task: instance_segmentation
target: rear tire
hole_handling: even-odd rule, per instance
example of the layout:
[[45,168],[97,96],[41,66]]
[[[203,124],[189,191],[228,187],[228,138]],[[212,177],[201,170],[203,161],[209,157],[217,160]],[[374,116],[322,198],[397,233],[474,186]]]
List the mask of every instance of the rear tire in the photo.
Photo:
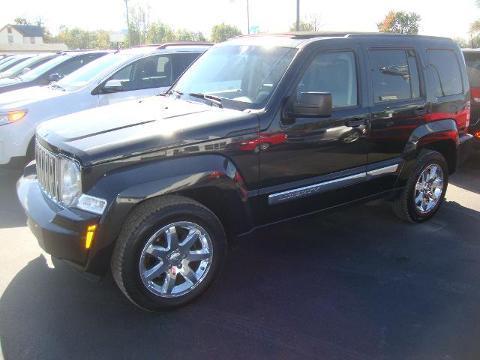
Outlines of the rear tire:
[[443,155],[438,152],[431,150],[423,150],[418,157],[417,164],[415,168],[408,179],[406,186],[400,195],[393,203],[393,210],[398,217],[403,220],[412,223],[418,223],[426,221],[433,217],[443,203],[448,185],[448,165]]
[[111,268],[114,280],[120,289],[131,302],[142,309],[152,311],[165,310],[184,305],[198,297],[207,289],[217,276],[226,257],[227,245],[224,229],[218,218],[208,209],[196,201],[180,196],[166,196],[166,197],[149,200],[137,207],[128,218],[121,231],[112,256]]

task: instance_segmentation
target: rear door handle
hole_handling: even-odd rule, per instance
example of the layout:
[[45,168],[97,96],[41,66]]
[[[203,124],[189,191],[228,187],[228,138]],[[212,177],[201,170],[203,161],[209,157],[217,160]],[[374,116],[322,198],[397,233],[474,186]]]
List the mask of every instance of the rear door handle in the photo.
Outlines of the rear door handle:
[[416,115],[425,115],[427,112],[427,110],[425,106],[418,106],[414,111]]
[[347,120],[345,123],[346,126],[351,127],[358,127],[362,125],[366,125],[366,119],[364,118],[352,118],[354,119]]

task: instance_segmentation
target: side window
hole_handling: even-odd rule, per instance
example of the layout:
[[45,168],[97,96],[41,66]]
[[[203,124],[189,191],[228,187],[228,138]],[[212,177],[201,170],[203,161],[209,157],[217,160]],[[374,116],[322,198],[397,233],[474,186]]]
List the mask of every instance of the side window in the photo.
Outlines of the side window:
[[179,53],[181,54],[177,54],[173,55],[173,81],[175,81],[186,69],[192,63],[201,55],[197,53]]
[[455,53],[450,50],[427,50],[429,66],[437,78],[437,85],[435,88],[435,96],[438,97],[461,94],[463,92],[462,77],[459,63]]
[[134,63],[132,85],[134,90],[164,87],[170,86],[172,83],[172,73],[173,75],[171,57],[168,55],[157,55],[155,56],[151,56],[141,59]]
[[310,64],[297,87],[297,95],[303,92],[328,92],[332,94],[333,107],[336,108],[354,106],[358,104],[357,95],[357,80],[355,56],[353,52],[347,51],[342,52],[336,52],[322,53],[316,56]]
[[83,57],[79,56],[74,58],[67,60],[60,64],[50,71],[51,74],[55,73],[60,75],[61,77],[65,76],[78,69],[85,64],[84,59]]
[[372,72],[374,99],[376,103],[417,98],[420,96],[420,88],[418,70],[415,52],[412,50],[369,50],[369,56],[372,67]]

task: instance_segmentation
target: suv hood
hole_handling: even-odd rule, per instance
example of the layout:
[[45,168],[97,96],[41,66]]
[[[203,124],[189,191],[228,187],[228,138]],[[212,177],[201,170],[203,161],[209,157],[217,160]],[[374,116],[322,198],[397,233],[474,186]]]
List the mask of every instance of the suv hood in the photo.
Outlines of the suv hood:
[[37,86],[33,87],[6,92],[0,95],[0,111],[6,111],[14,109],[24,108],[28,109],[28,106],[33,103],[41,101],[46,99],[51,98],[62,96],[67,93],[58,89],[53,89],[49,87],[45,86]]
[[155,96],[141,100],[128,101],[117,104],[91,109],[54,119],[41,124],[37,129],[37,136],[59,150],[71,154],[79,159],[84,166],[111,161],[116,159],[134,156],[174,147],[209,141],[242,133],[253,132],[258,129],[258,115],[249,112],[220,108],[197,102],[193,102],[160,96]]

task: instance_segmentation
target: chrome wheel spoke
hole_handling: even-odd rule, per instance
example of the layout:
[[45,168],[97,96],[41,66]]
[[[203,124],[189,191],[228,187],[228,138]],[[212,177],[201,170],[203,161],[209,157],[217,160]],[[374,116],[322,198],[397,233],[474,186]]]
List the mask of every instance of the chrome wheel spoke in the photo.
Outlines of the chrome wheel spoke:
[[184,241],[180,244],[180,247],[184,250],[189,250],[194,244],[198,239],[200,234],[199,233],[197,230],[191,230],[187,235],[187,236]]
[[209,259],[210,255],[210,253],[209,252],[199,251],[190,251],[187,255],[187,260],[191,262],[201,261]]
[[174,288],[176,282],[177,274],[167,274],[167,275],[164,280],[162,287],[162,293],[167,294],[171,294]]
[[192,284],[192,285],[197,283],[198,279],[196,273],[187,265],[183,266],[182,267],[181,274],[184,279]]
[[177,248],[178,246],[178,237],[177,232],[175,226],[172,226],[168,228],[165,233],[168,245],[169,250],[173,250]]
[[167,271],[168,267],[166,263],[162,262],[155,265],[151,268],[147,270],[144,271],[143,276],[148,280],[153,280],[157,278],[162,274]]
[[160,246],[151,244],[146,250],[146,253],[152,256],[163,260],[168,250]]

